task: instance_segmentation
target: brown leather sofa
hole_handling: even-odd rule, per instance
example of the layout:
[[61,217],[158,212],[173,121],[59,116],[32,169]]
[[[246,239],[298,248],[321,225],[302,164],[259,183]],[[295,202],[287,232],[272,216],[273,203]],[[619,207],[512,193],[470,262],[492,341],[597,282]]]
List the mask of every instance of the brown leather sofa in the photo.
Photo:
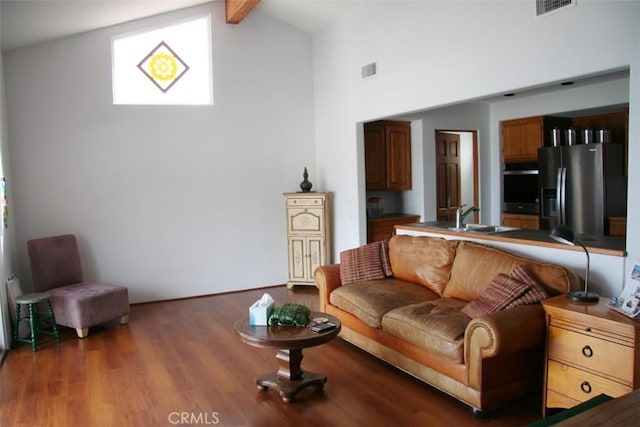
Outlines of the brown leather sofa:
[[493,408],[529,392],[542,392],[543,353],[545,332],[545,316],[540,304],[522,305],[470,318],[461,309],[480,296],[499,273],[510,275],[518,264],[525,267],[550,297],[579,288],[578,277],[566,268],[520,257],[492,247],[468,241],[456,241],[424,236],[418,237],[397,235],[388,242],[388,256],[393,276],[341,285],[340,263],[316,268],[314,276],[320,297],[320,310],[339,318],[342,323],[342,338],[469,405],[477,412]]

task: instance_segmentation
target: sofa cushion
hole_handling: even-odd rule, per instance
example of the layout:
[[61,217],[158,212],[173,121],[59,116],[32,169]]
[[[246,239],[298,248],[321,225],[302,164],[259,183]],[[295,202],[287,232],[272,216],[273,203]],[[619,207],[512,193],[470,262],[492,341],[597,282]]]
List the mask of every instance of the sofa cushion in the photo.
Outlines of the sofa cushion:
[[478,317],[482,315],[496,312],[505,308],[511,303],[521,296],[529,289],[529,285],[521,282],[512,277],[502,274],[498,274],[491,282],[489,286],[481,293],[479,297],[470,302],[462,308],[462,312],[472,318]]
[[579,277],[572,271],[563,267],[556,265],[538,262],[534,262],[523,258],[518,258],[518,262],[525,266],[534,279],[542,286],[549,296],[557,295],[567,293],[574,289],[579,289],[581,285]]
[[470,241],[460,241],[456,250],[456,254],[451,270],[451,276],[442,296],[470,301],[478,297],[496,275],[500,273],[509,275],[517,264],[522,264],[546,291],[550,296],[570,292],[572,288],[579,285],[576,275],[564,268],[556,265],[544,263],[521,257],[493,247]]
[[436,294],[426,287],[399,280],[395,278],[391,278],[359,282],[341,286],[334,290],[330,295],[330,303],[344,310],[357,317],[371,327],[380,328],[382,316],[389,311],[399,307],[438,298]]
[[436,300],[400,307],[385,314],[382,319],[382,327],[384,331],[421,347],[434,354],[445,357],[457,363],[464,363],[464,333],[467,325],[470,321],[469,317],[461,313],[461,309],[467,302],[454,299],[441,298]]
[[455,243],[442,238],[421,236],[395,235],[389,242],[389,255],[394,276],[398,279],[425,286],[441,295],[449,280],[451,268],[455,254]]
[[522,305],[535,304],[549,297],[544,289],[528,272],[525,266],[518,264],[511,273],[510,276],[523,283],[529,285],[529,287],[525,293],[509,304],[504,309],[508,309]]
[[511,255],[497,249],[478,243],[466,241],[460,241],[457,247],[455,259],[452,266],[451,278],[442,296],[471,301],[478,297],[489,285],[495,276],[500,273],[507,275],[513,270],[514,261]]
[[393,276],[393,273],[390,261],[389,254],[389,240],[384,240],[380,242],[382,266],[386,276],[389,277]]
[[122,286],[89,282],[82,282],[75,284],[53,288],[47,290],[51,297],[51,302],[57,324],[74,328],[85,328],[116,319],[129,312],[128,288]]
[[375,242],[356,248],[343,251],[340,254],[340,276],[342,285],[356,282],[377,279],[382,279],[392,274],[388,256],[388,241]]

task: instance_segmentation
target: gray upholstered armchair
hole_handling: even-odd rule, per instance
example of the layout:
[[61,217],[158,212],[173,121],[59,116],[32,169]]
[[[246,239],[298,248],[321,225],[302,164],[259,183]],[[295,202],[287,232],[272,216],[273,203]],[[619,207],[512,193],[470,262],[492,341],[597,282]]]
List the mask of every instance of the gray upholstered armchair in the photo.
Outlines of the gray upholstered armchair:
[[30,240],[27,242],[32,274],[34,292],[46,292],[50,294],[56,323],[68,327],[75,328],[79,337],[83,338],[88,335],[89,327],[117,319],[124,325],[128,322],[129,310],[128,291],[126,287],[84,281],[78,243],[75,235],[69,234]]

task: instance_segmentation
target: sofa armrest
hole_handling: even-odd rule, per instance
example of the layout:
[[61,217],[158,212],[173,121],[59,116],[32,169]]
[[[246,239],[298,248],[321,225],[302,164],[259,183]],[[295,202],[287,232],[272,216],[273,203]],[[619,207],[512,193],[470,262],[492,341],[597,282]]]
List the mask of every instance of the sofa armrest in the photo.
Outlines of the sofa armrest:
[[473,319],[466,328],[464,341],[465,361],[468,367],[469,383],[475,387],[479,387],[482,376],[482,359],[493,357],[504,354],[520,352],[525,349],[544,345],[546,325],[544,311],[540,304],[532,304],[513,308],[486,315]]
[[340,270],[340,264],[331,264],[317,267],[314,273],[314,278],[315,286],[319,289],[320,311],[326,311],[326,306],[329,302],[329,297],[332,291],[341,285]]

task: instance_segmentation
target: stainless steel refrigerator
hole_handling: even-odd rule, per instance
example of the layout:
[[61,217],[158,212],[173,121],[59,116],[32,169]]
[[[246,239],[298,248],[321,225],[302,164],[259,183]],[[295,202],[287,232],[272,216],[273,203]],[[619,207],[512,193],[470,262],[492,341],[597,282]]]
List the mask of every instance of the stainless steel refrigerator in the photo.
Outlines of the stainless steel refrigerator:
[[605,143],[603,144],[583,144],[568,146],[539,148],[538,153],[540,208],[540,228],[549,230],[558,225],[566,225],[579,234],[608,235],[608,217],[617,216],[626,216],[627,184],[624,156],[624,148],[623,144]]

